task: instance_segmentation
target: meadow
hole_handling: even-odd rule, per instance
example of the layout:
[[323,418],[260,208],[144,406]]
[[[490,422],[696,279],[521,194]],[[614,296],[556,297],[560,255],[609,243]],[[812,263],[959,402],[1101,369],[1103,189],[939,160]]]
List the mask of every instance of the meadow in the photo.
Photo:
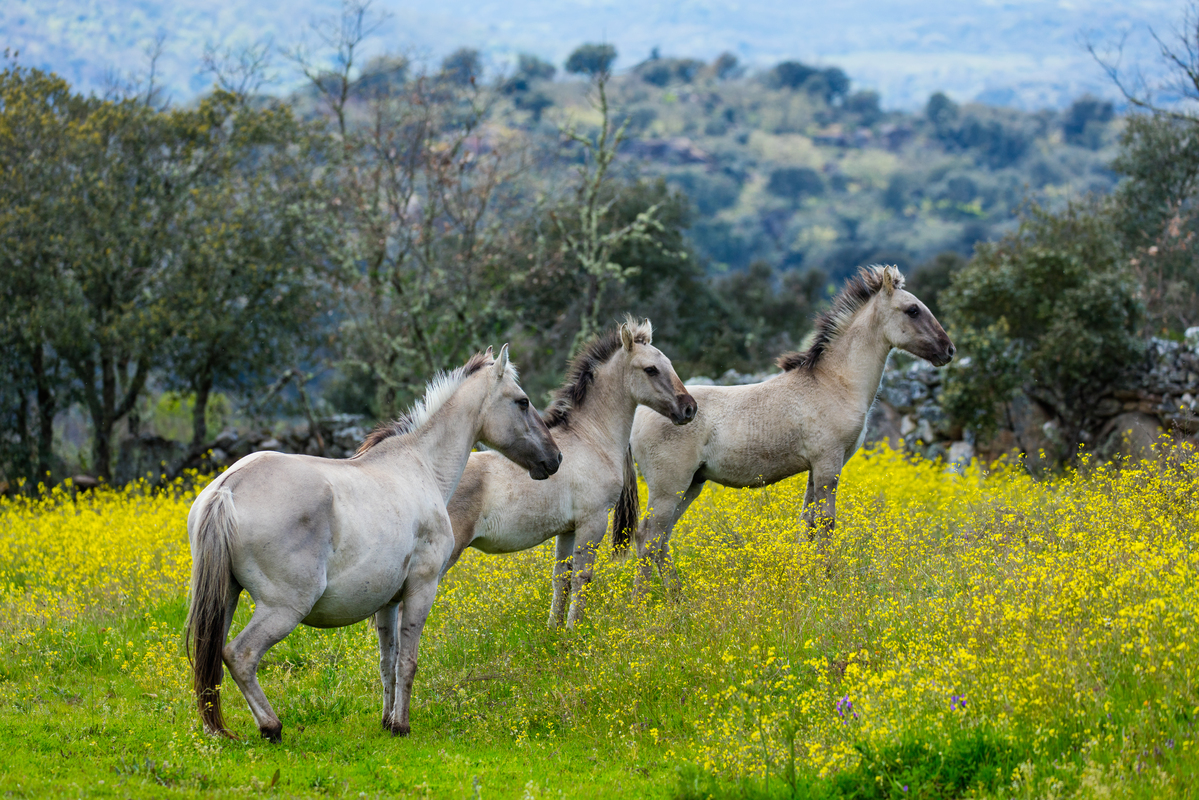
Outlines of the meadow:
[[[6,797],[328,796],[497,798],[1068,797],[1189,797],[1199,793],[1195,635],[1199,615],[1199,461],[1180,457],[1118,469],[1097,465],[1036,482],[1017,465],[955,471],[883,448],[856,455],[843,472],[830,561],[821,561],[798,520],[805,476],[759,491],[706,490],[675,531],[675,553],[685,584],[683,597],[632,593],[634,564],[601,551],[586,623],[572,632],[546,629],[552,545],[502,558],[469,552],[444,582],[422,641],[409,739],[395,739],[381,729],[376,641],[366,622],[336,631],[298,630],[268,654],[259,675],[284,724],[283,745],[261,741],[237,688],[225,681],[226,716],[240,740],[211,739],[199,730],[181,633],[190,565],[184,518],[199,480],[154,493],[138,487],[74,495],[68,485],[41,501],[0,500],[0,794]],[[251,603],[244,595],[234,630],[247,621]]]

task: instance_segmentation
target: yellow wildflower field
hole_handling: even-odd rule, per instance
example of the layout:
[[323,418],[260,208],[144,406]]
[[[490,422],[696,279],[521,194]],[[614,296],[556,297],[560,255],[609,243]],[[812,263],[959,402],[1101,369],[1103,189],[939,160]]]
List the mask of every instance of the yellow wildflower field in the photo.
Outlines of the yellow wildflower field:
[[[366,769],[333,759],[343,790],[436,796],[489,786],[488,796],[994,796],[1189,796],[1199,791],[1194,725],[1199,709],[1194,641],[1199,616],[1199,463],[1180,452],[1166,462],[1086,469],[1037,481],[1017,466],[953,469],[882,448],[855,456],[842,474],[831,556],[822,561],[799,519],[804,477],[752,492],[708,488],[677,527],[673,547],[684,584],[682,597],[633,594],[633,563],[601,552],[584,625],[576,631],[547,631],[552,544],[509,557],[468,553],[446,578],[424,635],[414,700],[412,742],[434,742],[445,757],[495,752],[497,764],[523,752],[522,766],[456,768],[454,779],[404,773],[417,750],[393,750],[376,721],[381,700],[373,635],[365,623],[336,631],[299,630],[270,653],[262,668],[263,687],[283,719],[285,743],[318,762],[350,735],[371,743],[388,766]],[[266,784],[250,774],[258,760],[284,752],[253,740],[253,722],[231,682],[226,682],[228,715],[245,742],[210,741],[198,733],[180,631],[190,563],[184,520],[195,490],[179,484],[166,491],[102,491],[74,499],[66,488],[39,502],[5,500],[0,507],[0,626],[5,648],[0,669],[0,730],[21,736],[23,721],[43,713],[68,726],[75,706],[54,704],[52,686],[103,684],[119,698],[87,712],[90,725],[127,729],[155,770],[131,771],[126,756],[103,767],[131,786],[167,788],[181,795]],[[292,794],[320,793],[321,775],[291,784],[279,784]],[[963,742],[972,742],[969,769],[945,772]],[[592,771],[558,780],[563,758]],[[6,755],[53,769],[30,748]],[[244,596],[234,632],[248,619],[250,600]],[[177,777],[152,783],[168,761]]]

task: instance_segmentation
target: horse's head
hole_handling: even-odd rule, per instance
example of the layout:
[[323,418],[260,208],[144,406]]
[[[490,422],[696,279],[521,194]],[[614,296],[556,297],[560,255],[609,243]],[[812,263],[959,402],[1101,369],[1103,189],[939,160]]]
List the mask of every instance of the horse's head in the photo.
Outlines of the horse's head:
[[619,329],[622,347],[621,355],[625,361],[625,381],[631,397],[639,404],[645,406],[670,419],[676,425],[686,424],[694,418],[697,411],[697,404],[694,398],[689,394],[674,370],[669,358],[651,344],[652,328],[648,320],[639,326],[629,318]]
[[563,456],[545,424],[517,382],[515,369],[509,361],[506,343],[489,368],[491,385],[483,408],[480,441],[528,471],[532,479],[539,480],[545,479],[557,472]]
[[883,331],[890,345],[932,362],[936,366],[943,366],[951,360],[955,352],[955,347],[942,326],[921,300],[904,288],[904,278],[897,268],[888,265],[882,272],[882,288],[878,295],[877,305],[883,316]]

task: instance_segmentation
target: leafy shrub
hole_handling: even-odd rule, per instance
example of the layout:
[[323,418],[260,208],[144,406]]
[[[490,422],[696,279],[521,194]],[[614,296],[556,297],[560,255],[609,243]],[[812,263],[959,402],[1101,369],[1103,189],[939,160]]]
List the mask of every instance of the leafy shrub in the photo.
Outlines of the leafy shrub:
[[599,75],[608,73],[617,56],[616,48],[612,45],[588,43],[580,46],[573,51],[565,63],[565,68],[568,73],[577,74]]
[[777,196],[797,201],[807,196],[817,196],[824,193],[824,182],[819,172],[811,168],[803,167],[783,167],[772,171],[767,187],[768,191]]
[[1055,410],[1075,443],[1103,389],[1141,352],[1142,344],[1136,334],[1141,313],[1137,291],[1112,228],[1109,208],[1093,204],[1072,204],[1061,214],[1054,214],[1032,205],[1016,231],[997,242],[980,244],[972,261],[954,276],[950,288],[939,296],[958,347],[972,359],[967,366],[948,372],[944,397],[947,411],[963,424],[986,430],[994,426],[994,407],[1020,389]]

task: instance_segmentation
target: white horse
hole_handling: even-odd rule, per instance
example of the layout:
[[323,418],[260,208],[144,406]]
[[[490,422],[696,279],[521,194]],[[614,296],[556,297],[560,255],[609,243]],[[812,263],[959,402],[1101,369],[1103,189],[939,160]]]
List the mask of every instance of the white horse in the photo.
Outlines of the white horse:
[[631,435],[631,452],[645,478],[649,495],[647,515],[637,528],[637,487],[635,477],[628,476],[614,525],[614,543],[619,549],[627,545],[629,531],[634,528],[641,565],[638,582],[644,589],[652,558],[669,590],[679,589],[678,577],[668,551],[672,529],[709,480],[730,487],[761,487],[809,471],[803,514],[811,535],[822,547],[835,522],[835,495],[842,466],[864,441],[866,418],[874,401],[889,353],[897,347],[942,367],[952,359],[956,349],[940,324],[919,299],[904,289],[904,278],[896,267],[861,268],[836,297],[830,310],[819,318],[813,342],[805,353],[789,353],[777,361],[785,372],[757,385],[688,387],[700,405],[695,421],[685,428],[673,428],[651,413],[637,412]]
[[[496,359],[488,352],[472,357],[466,365],[431,381],[424,397],[407,416],[375,429],[352,459],[338,460],[260,451],[242,459],[202,491],[189,511],[188,528],[193,561],[188,629],[189,648],[194,651],[194,687],[203,723],[209,732],[230,735],[222,717],[219,690],[223,661],[247,700],[263,737],[281,742],[282,725],[259,686],[256,671],[263,654],[302,623],[322,628],[347,626],[376,614],[384,695],[383,726],[399,736],[409,733],[409,708],[419,637],[453,548],[453,535],[446,509],[476,441],[482,441],[522,466],[536,480],[555,473],[562,459],[549,431],[519,386],[505,345]],[[256,603],[251,620],[231,643],[224,645],[243,587]]]
[[509,462],[489,452],[472,453],[459,488],[448,505],[455,536],[452,564],[468,546],[493,554],[515,552],[536,546],[557,536],[557,560],[554,568],[550,626],[561,624],[569,595],[567,626],[574,626],[583,615],[583,589],[591,578],[597,548],[607,530],[609,512],[620,496],[625,474],[632,474],[632,463],[627,457],[630,430],[639,404],[665,423],[683,425],[695,417],[696,403],[677,376],[668,358],[652,345],[652,327],[648,320],[638,325],[630,319],[601,337],[593,339],[572,362],[566,380],[544,417],[565,457],[562,470],[546,481],[534,483]]

